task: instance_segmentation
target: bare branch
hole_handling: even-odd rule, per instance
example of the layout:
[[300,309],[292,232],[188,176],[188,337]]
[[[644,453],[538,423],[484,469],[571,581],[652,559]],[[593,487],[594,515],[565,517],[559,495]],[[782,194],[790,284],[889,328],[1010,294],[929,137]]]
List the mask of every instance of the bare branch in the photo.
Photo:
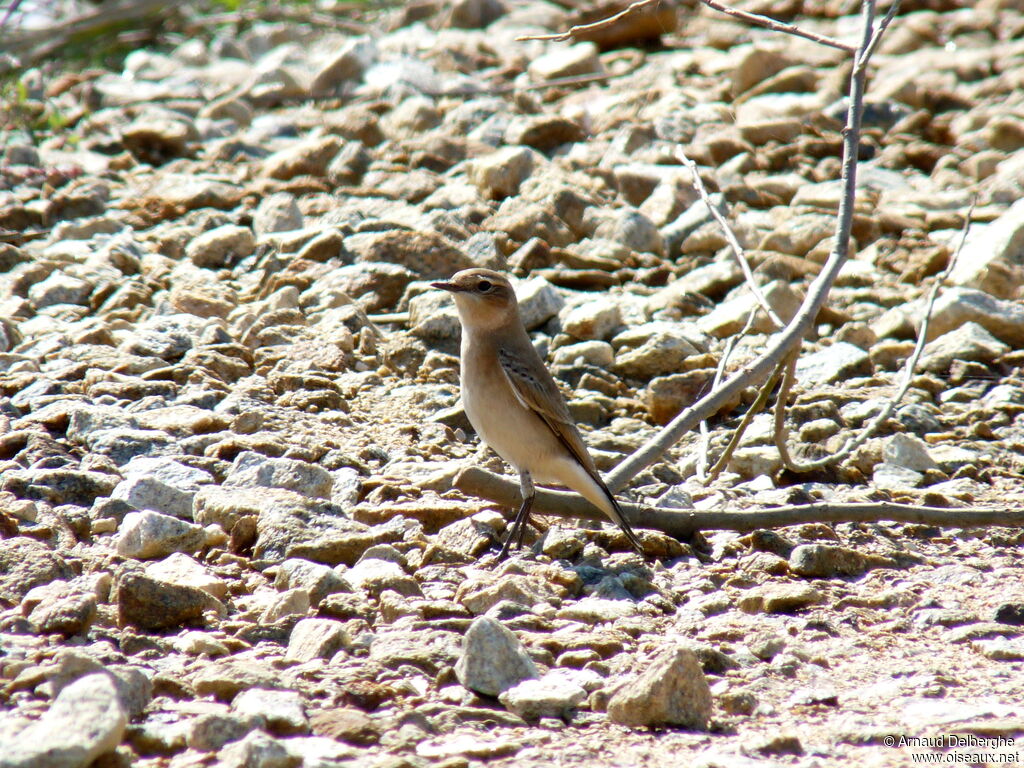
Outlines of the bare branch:
[[[866,77],[865,67],[855,67],[851,77],[850,100],[846,125],[843,133],[842,194],[837,222],[834,249],[820,272],[811,284],[799,311],[787,327],[774,336],[766,352],[737,371],[721,386],[678,415],[655,436],[616,467],[607,477],[608,486],[613,490],[619,490],[646,467],[653,463],[702,420],[715,413],[739,394],[743,388],[760,383],[800,344],[813,325],[818,312],[824,306],[832,286],[848,256],[856,187],[856,168]],[[866,52],[874,33],[874,0],[863,0],[864,33],[861,49]]]
[[676,152],[678,159],[690,170],[692,178],[692,184],[705,204],[712,216],[722,229],[724,234],[743,273],[747,284],[758,303],[766,313],[776,329],[781,329],[785,324],[771,307],[756,281],[744,251],[727,220],[713,203],[700,175],[696,164],[686,156],[681,147],[677,147]]
[[888,401],[880,413],[875,416],[863,431],[845,443],[839,451],[811,462],[798,462],[793,459],[788,450],[784,420],[784,405],[794,378],[794,369],[787,370],[776,405],[775,420],[775,443],[787,468],[796,472],[808,472],[838,463],[849,456],[875,434],[890,417],[909,389],[912,382],[916,367],[927,341],[927,334],[934,305],[941,287],[952,272],[967,239],[976,199],[974,199],[967,213],[959,242],[945,269],[937,278],[930,291],[925,303],[922,320],[914,350],[904,365],[901,384],[895,395]]
[[755,416],[765,408],[771,393],[789,360],[795,360],[797,355],[795,350],[786,361],[781,362],[774,372],[763,384],[755,401],[748,409],[732,436],[721,456],[709,472],[708,481],[714,481],[725,467],[738,446],[743,434]]
[[795,26],[778,21],[762,15],[742,11],[723,4],[714,0],[699,0],[704,4],[713,9],[735,18],[776,31],[800,37],[853,54],[857,52],[857,48],[824,35],[804,30]]
[[[1000,508],[950,509],[883,502],[842,504],[824,503],[780,507],[764,510],[693,511],[677,510],[626,503],[621,505],[629,522],[637,528],[658,530],[677,539],[687,539],[697,530],[728,530],[741,532],[809,523],[869,522],[890,521],[954,527],[998,526],[1015,528],[1024,527],[1024,510]],[[518,482],[475,467],[468,467],[457,475],[453,485],[462,493],[486,499],[501,506],[514,508],[519,502]],[[577,494],[538,489],[533,508],[537,513],[571,519],[606,521],[606,516]]]
[[650,5],[658,3],[662,0],[638,0],[623,10],[611,16],[589,24],[576,25],[561,33],[537,35],[532,35],[516,37],[515,41],[529,41],[533,40],[552,41],[563,41],[571,39],[575,36],[610,25],[623,18]]

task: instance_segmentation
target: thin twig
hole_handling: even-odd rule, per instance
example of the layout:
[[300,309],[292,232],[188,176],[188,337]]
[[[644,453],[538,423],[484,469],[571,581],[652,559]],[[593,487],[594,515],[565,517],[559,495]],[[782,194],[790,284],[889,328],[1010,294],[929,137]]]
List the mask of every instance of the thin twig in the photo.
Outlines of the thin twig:
[[740,442],[742,436],[756,415],[764,409],[787,361],[783,361],[763,384],[756,399],[744,415],[740,423],[734,431],[725,449],[708,474],[708,482],[713,482],[727,465]]
[[875,434],[882,425],[888,420],[911,386],[917,364],[927,342],[927,334],[934,306],[941,287],[952,272],[967,239],[976,202],[976,198],[971,204],[967,213],[959,242],[945,269],[936,279],[925,302],[924,311],[914,350],[904,365],[901,384],[896,393],[860,433],[846,442],[837,452],[810,462],[800,462],[793,459],[788,450],[784,420],[784,404],[795,376],[790,371],[784,379],[776,405],[775,424],[775,443],[787,468],[795,472],[808,472],[838,463],[849,456]]
[[[765,353],[741,368],[719,387],[679,414],[651,439],[617,466],[606,478],[611,490],[619,490],[641,471],[657,460],[703,419],[717,412],[747,387],[762,382],[804,339],[828,297],[831,287],[848,257],[856,188],[856,168],[865,86],[867,59],[862,56],[851,77],[849,107],[843,137],[842,192],[837,220],[834,249],[820,272],[811,284],[799,311],[789,325],[774,337]],[[863,0],[864,27],[862,49],[866,50],[874,33],[874,0]]]
[[[888,521],[963,528],[983,526],[1024,527],[1024,509],[993,508],[952,509],[881,502],[840,504],[826,503],[778,507],[764,510],[684,511],[621,502],[626,518],[636,528],[658,530],[677,539],[685,539],[700,530],[728,530],[741,532],[809,523],[873,522]],[[518,482],[476,467],[468,467],[456,476],[453,486],[464,494],[485,499],[503,507],[516,507],[520,501]],[[537,513],[571,519],[606,521],[607,517],[578,494],[538,489],[533,508]]]
[[579,34],[584,33],[612,25],[617,21],[634,12],[642,9],[647,6],[658,3],[662,0],[638,0],[623,10],[611,16],[592,23],[572,26],[566,31],[561,33],[520,36],[515,38],[516,41],[529,41],[533,40],[550,41],[563,41],[568,40]]
[[730,16],[776,31],[800,37],[853,54],[857,52],[857,48],[827,36],[805,30],[795,26],[778,21],[762,15],[746,12],[725,5],[715,0],[699,0],[704,4],[713,9]]
[[786,325],[771,307],[756,281],[744,251],[727,220],[713,203],[700,175],[696,164],[686,156],[681,147],[677,147],[675,151],[676,156],[691,172],[692,184],[705,204],[712,216],[721,228],[743,273],[746,283],[757,301],[765,312],[776,329],[781,329]]

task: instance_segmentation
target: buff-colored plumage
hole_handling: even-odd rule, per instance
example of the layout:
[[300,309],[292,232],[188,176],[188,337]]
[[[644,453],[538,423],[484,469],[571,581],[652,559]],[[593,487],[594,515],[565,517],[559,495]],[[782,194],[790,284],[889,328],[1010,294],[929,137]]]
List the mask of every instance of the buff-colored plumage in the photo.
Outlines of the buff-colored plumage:
[[519,472],[524,502],[501,553],[505,554],[518,528],[520,537],[534,496],[533,483],[564,486],[579,492],[618,525],[638,552],[643,553],[641,544],[623,516],[621,508],[601,478],[555,382],[529,338],[521,320],[513,287],[501,273],[484,269],[470,269],[459,272],[448,282],[433,285],[453,294],[462,326],[460,386],[462,400],[467,416],[484,442]]

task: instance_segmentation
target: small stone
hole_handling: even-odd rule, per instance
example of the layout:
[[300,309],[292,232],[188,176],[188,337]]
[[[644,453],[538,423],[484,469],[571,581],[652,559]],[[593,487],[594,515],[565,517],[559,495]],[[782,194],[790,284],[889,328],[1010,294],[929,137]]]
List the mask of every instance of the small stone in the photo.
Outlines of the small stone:
[[[709,313],[698,320],[697,325],[702,331],[718,338],[726,338],[738,334],[746,324],[751,311],[760,306],[756,298],[745,288],[737,297],[721,302]],[[790,321],[800,307],[801,298],[786,281],[776,280],[764,285],[761,289],[767,303],[784,323]],[[772,333],[776,327],[762,309],[758,309],[752,329],[760,333]],[[801,364],[807,356],[801,356]]]
[[616,600],[592,596],[589,596],[563,606],[557,613],[558,618],[582,622],[588,624],[597,624],[615,621],[617,619],[635,615],[637,611],[636,603],[626,600]]
[[287,181],[298,176],[324,177],[331,161],[343,145],[343,141],[338,137],[329,135],[298,140],[292,145],[273,154],[264,161],[263,174],[271,178]]
[[846,342],[837,342],[812,354],[801,356],[797,364],[796,374],[799,385],[807,390],[855,376],[869,375],[873,372],[870,357],[865,351],[854,345]]
[[132,625],[145,629],[156,630],[178,626],[186,622],[200,619],[206,611],[224,612],[224,606],[207,593],[197,588],[163,582],[138,573],[127,572],[120,577],[117,584],[116,600],[118,611],[118,620],[121,625]]
[[250,717],[241,717],[235,714],[213,712],[200,715],[192,720],[187,730],[185,740],[188,747],[203,752],[214,752],[218,751],[227,744],[238,740],[242,738],[257,726],[257,721]]
[[917,437],[903,433],[897,433],[887,440],[883,449],[883,458],[888,464],[922,473],[934,469],[938,469],[938,465],[929,453],[928,445],[924,441]]
[[192,517],[192,504],[195,494],[202,485],[212,483],[214,478],[208,472],[187,466],[168,458],[151,458],[139,456],[129,461],[122,471],[124,478],[113,491],[111,498],[123,500],[139,510],[151,510],[187,520]]
[[340,576],[329,566],[298,558],[289,558],[280,564],[274,585],[279,589],[303,588],[309,595],[311,605],[318,605],[323,598],[332,593],[351,591],[352,587],[347,580]]
[[1007,281],[1005,277],[1007,271],[1003,264],[1021,264],[1021,254],[1024,249],[1024,200],[1018,200],[996,219],[988,224],[973,223],[952,272],[947,279],[950,284],[980,290],[1002,299],[1015,299],[1019,285],[1016,281]]
[[779,613],[784,614],[793,613],[807,607],[819,604],[825,599],[822,593],[810,586],[798,584],[772,584],[757,589],[751,590],[738,601],[737,605],[741,611],[752,614],[759,613]]
[[521,318],[527,330],[533,330],[541,326],[557,314],[564,305],[564,301],[556,288],[543,277],[538,277],[520,282],[516,287],[516,293],[519,304]]
[[553,670],[539,679],[527,679],[499,694],[499,701],[512,712],[527,720],[535,720],[545,717],[563,717],[588,696],[586,690],[559,670]]
[[672,725],[706,731],[711,712],[712,700],[709,686],[697,658],[692,651],[680,646],[663,651],[644,672],[617,690],[608,703],[608,716],[614,722],[632,727]]
[[253,688],[239,693],[232,701],[232,710],[245,719],[258,719],[275,735],[288,735],[308,732],[309,724],[304,709],[301,695],[294,691]]
[[286,658],[295,662],[304,662],[316,658],[330,658],[349,643],[349,637],[341,622],[330,619],[306,618],[298,622],[293,629],[289,638]]
[[86,768],[97,758],[113,751],[121,741],[128,722],[128,716],[111,676],[103,673],[95,673],[84,676],[62,689],[50,707],[39,719],[15,734],[4,734],[0,739],[0,765],[12,768]]
[[1010,351],[1010,346],[1002,342],[976,322],[966,322],[960,327],[934,339],[925,346],[920,361],[921,370],[942,373],[947,372],[954,361],[967,361],[988,364]]
[[528,67],[529,74],[535,81],[541,81],[596,73],[601,71],[598,46],[591,41],[568,46],[552,46],[549,51],[533,60]]
[[622,325],[622,318],[618,303],[610,299],[597,299],[575,307],[567,312],[563,312],[561,318],[562,330],[577,339],[584,340],[602,340],[610,338],[615,331]]
[[236,457],[223,483],[224,488],[240,487],[245,488],[283,488],[308,496],[322,498],[330,498],[333,479],[329,471],[319,466],[298,460],[282,458],[271,458],[252,451],[244,451]]
[[125,516],[118,529],[117,551],[121,556],[142,559],[160,558],[175,552],[195,552],[203,546],[206,540],[206,533],[203,528],[167,515],[151,511],[129,513]]
[[145,567],[146,575],[163,582],[200,589],[220,600],[227,598],[228,586],[224,580],[216,576],[202,564],[193,558],[186,554],[179,552],[170,555],[161,560],[147,563]]
[[789,567],[791,571],[805,577],[828,578],[838,575],[847,576],[856,576],[866,572],[869,563],[862,554],[854,550],[838,546],[819,544],[798,545],[790,554]]
[[538,678],[536,666],[512,632],[490,617],[480,616],[473,621],[463,639],[462,650],[454,669],[460,683],[466,688],[488,696],[497,696],[524,680]]
[[302,229],[304,222],[304,217],[296,202],[295,197],[289,193],[276,193],[262,200],[253,216],[253,229],[258,237],[268,233],[281,232]]
[[924,474],[898,465],[886,463],[880,463],[875,466],[872,476],[872,482],[877,488],[889,490],[910,490],[921,486],[924,481]]
[[592,365],[599,368],[606,369],[610,367],[614,360],[614,351],[611,345],[602,341],[586,341],[560,347],[552,354],[552,362],[557,365],[574,365],[581,361],[586,364]]
[[542,159],[535,150],[525,147],[510,146],[501,148],[493,153],[473,160],[469,163],[467,172],[470,182],[476,186],[485,197],[496,200],[501,200],[517,193],[522,182],[527,179]]
[[256,244],[255,236],[249,228],[233,225],[225,225],[202,233],[190,241],[185,250],[186,255],[196,266],[206,268],[217,268],[229,266],[254,252]]
[[359,746],[369,746],[378,742],[381,734],[380,728],[369,715],[360,710],[352,708],[335,708],[319,712],[312,717],[310,722],[313,732],[318,735],[342,741]]
[[28,297],[36,310],[60,304],[85,304],[93,288],[91,284],[85,280],[68,275],[60,271],[55,271],[50,276],[29,288]]
[[[621,347],[617,352],[613,370],[623,376],[645,380],[658,376],[676,373],[682,368],[685,359],[701,353],[683,334],[665,331],[654,333],[639,346],[632,348]],[[616,337],[615,342],[619,342],[621,337]]]
[[929,339],[935,339],[970,322],[977,323],[997,339],[1016,348],[1024,347],[1024,310],[1019,301],[1000,300],[982,291],[966,288],[952,288],[941,292],[933,307],[933,312],[929,328]]

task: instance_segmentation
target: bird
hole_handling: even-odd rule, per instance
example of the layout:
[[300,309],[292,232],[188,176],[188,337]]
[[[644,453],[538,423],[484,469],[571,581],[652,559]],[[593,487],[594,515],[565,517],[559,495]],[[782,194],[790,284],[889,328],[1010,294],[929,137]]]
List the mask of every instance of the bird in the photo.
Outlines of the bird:
[[446,282],[434,282],[431,286],[452,293],[462,328],[461,348],[460,393],[465,413],[483,442],[519,473],[522,503],[498,556],[505,559],[515,538],[520,547],[535,495],[535,484],[568,487],[587,499],[620,528],[634,549],[644,556],[642,544],[626,520],[621,507],[601,477],[555,381],[531,341],[520,316],[517,298],[511,282],[502,273],[481,267],[459,271]]

